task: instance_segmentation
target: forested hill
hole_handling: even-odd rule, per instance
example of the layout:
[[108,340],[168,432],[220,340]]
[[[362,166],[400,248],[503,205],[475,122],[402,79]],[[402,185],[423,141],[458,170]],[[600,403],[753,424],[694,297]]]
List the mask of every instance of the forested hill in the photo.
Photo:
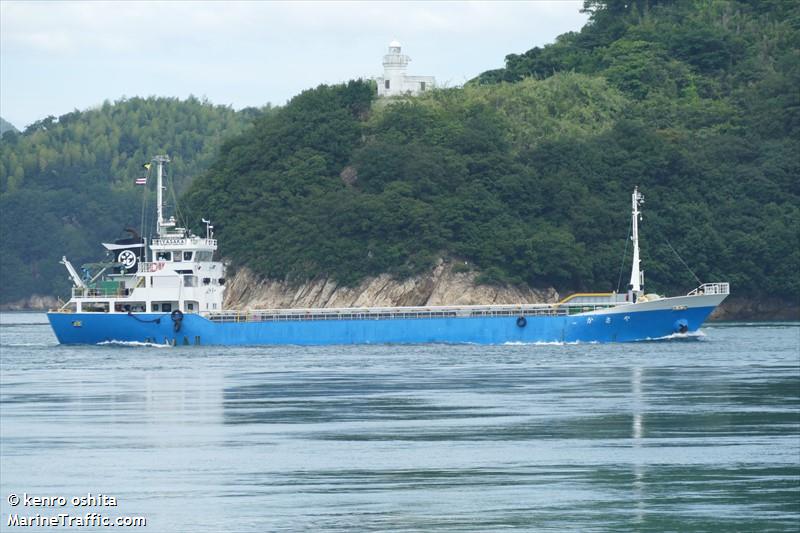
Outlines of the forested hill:
[[678,253],[703,281],[730,280],[736,295],[800,301],[800,96],[800,6],[794,1],[739,1],[667,2],[645,1],[585,2],[591,20],[581,31],[562,35],[551,45],[506,57],[505,67],[484,73],[464,87],[431,91],[421,97],[375,101],[373,82],[359,81],[307,90],[278,110],[237,112],[193,99],[136,98],[40,121],[20,132],[5,132],[0,143],[0,304],[35,294],[67,294],[69,284],[59,260],[64,253],[77,263],[99,259],[99,241],[114,239],[123,227],[140,223],[142,191],[133,186],[142,164],[156,153],[168,153],[188,220],[213,217],[224,257],[265,277],[301,281],[327,274],[345,285],[385,271],[400,278],[428,269],[439,256],[464,260],[459,268],[476,269],[482,282],[554,286],[561,290],[610,290],[624,287],[630,259],[628,240],[630,192],[638,184],[646,196],[642,244],[648,291],[682,291],[697,285]]
[[628,239],[630,192],[638,184],[646,195],[642,247],[649,290],[687,290],[698,283],[678,257],[678,253],[703,281],[730,280],[737,295],[800,298],[798,130],[799,121],[798,3],[717,1],[668,3],[646,0],[638,2],[586,2],[592,19],[580,32],[563,35],[553,45],[508,57],[505,68],[485,73],[463,88],[432,91],[421,97],[390,102],[373,100],[373,84],[359,81],[305,91],[276,112],[257,120],[253,129],[226,143],[209,171],[193,183],[186,200],[193,213],[214,217],[224,256],[266,277],[302,281],[324,273],[347,285],[385,271],[400,277],[428,268],[437,257],[456,257],[482,273],[482,281],[597,290],[624,289],[625,273],[620,286],[620,264]]
[[134,180],[143,174],[142,166],[155,154],[168,153],[173,161],[171,169],[179,192],[194,177],[207,168],[225,136],[241,133],[259,112],[251,109],[237,113],[225,106],[215,106],[195,98],[184,100],[151,97],[130,99],[104,104],[97,109],[47,118],[30,125],[21,133],[6,131],[0,143],[0,273],[1,279],[0,304],[37,294],[65,296],[70,291],[65,269],[58,262],[63,254],[78,265],[102,258],[101,242],[120,237],[125,226],[140,228],[143,188],[134,186]]
[[0,135],[1,135],[7,131],[12,131],[16,132],[17,130],[15,126],[1,117],[0,118]]

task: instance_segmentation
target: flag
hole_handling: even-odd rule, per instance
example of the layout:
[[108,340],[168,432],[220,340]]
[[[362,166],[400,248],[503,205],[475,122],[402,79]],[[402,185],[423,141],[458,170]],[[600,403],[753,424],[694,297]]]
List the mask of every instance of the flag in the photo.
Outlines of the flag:
[[135,182],[136,185],[146,185],[147,181],[147,177],[145,176],[146,177],[141,177],[136,179]]
[[149,170],[151,166],[151,163],[147,163],[143,165],[143,169],[144,168],[148,170]]

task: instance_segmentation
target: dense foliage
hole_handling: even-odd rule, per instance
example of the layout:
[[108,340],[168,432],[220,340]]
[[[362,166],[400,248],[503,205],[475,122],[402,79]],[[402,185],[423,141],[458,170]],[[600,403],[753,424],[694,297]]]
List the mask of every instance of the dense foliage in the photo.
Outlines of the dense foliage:
[[485,73],[463,88],[434,91],[416,99],[373,102],[371,83],[357,82],[305,91],[275,113],[257,120],[254,129],[225,144],[209,172],[193,183],[187,198],[192,211],[215,219],[225,256],[265,276],[301,280],[325,273],[348,285],[370,274],[390,272],[401,277],[428,268],[437,256],[462,258],[481,272],[483,281],[556,286],[563,289],[616,289],[629,223],[630,191],[639,184],[647,197],[642,248],[650,290],[687,289],[697,284],[675,253],[679,252],[702,280],[730,280],[739,294],[800,297],[798,141],[800,62],[798,51],[798,7],[792,2],[676,2],[642,1],[587,1],[591,21],[580,32],[563,35],[554,44],[507,58],[505,68]]
[[7,131],[14,131],[16,132],[17,130],[14,125],[7,121],[1,117],[0,118],[0,135],[1,135]]
[[729,280],[738,295],[800,298],[800,92],[800,6],[790,1],[720,0],[667,2],[659,0],[586,0],[590,21],[581,31],[562,35],[551,45],[506,57],[505,67],[484,73],[462,88],[431,91],[420,97],[375,101],[373,82],[359,81],[307,90],[269,114],[250,109],[239,113],[195,100],[133,99],[37,122],[21,133],[5,132],[0,143],[0,272],[4,280],[0,303],[33,294],[64,293],[68,283],[58,260],[65,253],[77,263],[98,258],[98,242],[118,236],[122,226],[139,224],[143,192],[132,185],[144,162],[155,153],[169,153],[178,191],[185,191],[184,212],[194,225],[203,217],[213,217],[224,256],[265,276],[300,281],[326,274],[347,285],[383,271],[402,277],[428,269],[439,256],[463,261],[488,283],[551,285],[563,290],[609,290],[626,286],[630,191],[638,184],[647,196],[642,247],[648,290],[667,291],[691,289],[697,283],[676,253],[705,281]]
[[242,132],[257,112],[253,110],[237,113],[227,107],[211,105],[193,98],[184,101],[162,98],[134,98],[113,103],[106,102],[98,109],[82,112],[76,111],[57,118],[48,117],[29,126],[21,133],[10,131],[4,132],[0,146],[0,272],[3,280],[0,304],[35,294],[64,294],[69,286],[65,270],[57,261],[65,254],[78,265],[102,258],[100,243],[121,236],[124,226],[140,228],[144,188],[135,186],[133,181],[144,173],[142,167],[154,154],[167,153],[173,158],[172,170],[178,190],[184,188],[189,180],[207,168],[224,136]]

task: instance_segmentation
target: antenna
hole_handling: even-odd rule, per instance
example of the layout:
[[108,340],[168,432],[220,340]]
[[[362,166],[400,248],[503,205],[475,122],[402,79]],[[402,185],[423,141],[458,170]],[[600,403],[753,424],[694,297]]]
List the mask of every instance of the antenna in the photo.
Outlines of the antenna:
[[206,236],[207,240],[212,238],[212,233],[213,227],[210,223],[210,220],[205,219],[201,218],[202,222],[206,225]]

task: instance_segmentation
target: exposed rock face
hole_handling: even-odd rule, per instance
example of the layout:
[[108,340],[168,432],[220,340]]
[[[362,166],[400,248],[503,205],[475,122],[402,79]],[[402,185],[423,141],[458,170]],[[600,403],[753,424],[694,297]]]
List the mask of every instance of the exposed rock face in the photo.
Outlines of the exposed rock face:
[[[440,261],[438,265],[428,273],[399,281],[386,274],[366,280],[354,287],[340,287],[333,280],[322,277],[298,286],[276,280],[261,280],[246,268],[241,269],[228,281],[224,307],[228,309],[248,309],[395,306],[549,303],[558,301],[560,297],[554,289],[539,289],[480,285],[476,283],[477,272],[458,272],[450,262]],[[800,320],[800,302],[768,298],[750,299],[733,295],[727,298],[711,316],[710,320]],[[17,311],[44,310],[59,307],[61,303],[53,296],[33,295],[27,298],[1,305],[2,311]]]
[[442,261],[430,272],[403,280],[396,280],[386,274],[367,279],[355,287],[339,287],[334,280],[322,277],[298,286],[276,280],[260,280],[248,269],[242,268],[229,281],[227,286],[224,307],[230,309],[315,308],[385,306],[460,305],[485,304],[549,303],[558,301],[559,294],[552,288],[542,289],[507,287],[498,287],[475,284],[476,272],[455,272],[452,263]]
[[348,186],[352,186],[356,182],[358,178],[358,173],[355,167],[351,166],[346,166],[339,175],[343,183]]
[[[551,303],[560,300],[559,294],[553,288],[543,289],[487,286],[476,283],[477,271],[461,272],[454,270],[454,263],[440,261],[438,265],[428,273],[403,280],[397,280],[386,274],[365,280],[355,287],[342,287],[329,278],[321,277],[298,286],[281,281],[259,279],[247,268],[240,269],[228,282],[224,307],[230,309],[313,308],[382,306],[463,305],[537,303]],[[750,299],[731,296],[710,316],[711,320],[800,320],[800,303],[771,299]]]
[[795,321],[800,320],[800,302],[771,298],[748,299],[743,297],[729,296],[720,307],[715,310],[710,317],[711,320],[745,320],[768,321]]
[[0,309],[4,311],[18,311],[45,310],[60,307],[61,303],[54,296],[31,295],[30,297],[16,301],[7,303],[0,306]]

